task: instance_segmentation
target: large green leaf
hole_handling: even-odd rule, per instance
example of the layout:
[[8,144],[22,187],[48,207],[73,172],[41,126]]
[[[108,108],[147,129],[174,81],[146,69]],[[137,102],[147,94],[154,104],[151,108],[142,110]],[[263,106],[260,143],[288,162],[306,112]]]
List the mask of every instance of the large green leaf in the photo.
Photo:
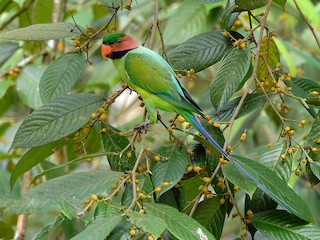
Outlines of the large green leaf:
[[315,91],[316,91],[320,92],[320,85],[318,82],[311,80],[307,78],[298,78],[294,77],[291,82],[286,81],[285,83],[290,87],[292,88],[292,93],[296,96],[303,98],[307,98],[310,97],[310,92]]
[[107,217],[101,217],[97,219],[95,219],[92,223],[87,226],[85,230],[81,232],[72,238],[70,239],[75,240],[81,240],[85,239],[96,240],[105,240],[106,238],[112,231],[121,221],[123,217],[119,214],[120,215],[114,215]]
[[61,56],[50,64],[43,74],[41,78],[39,86],[40,90],[40,96],[43,103],[45,103],[50,100],[56,97],[62,96],[67,94],[78,79],[83,71],[85,63],[85,58],[82,52],[71,52]]
[[55,142],[47,144],[43,146],[37,147],[32,148],[25,153],[20,159],[13,170],[12,173],[10,180],[10,185],[12,189],[14,185],[19,176],[26,172],[46,158],[53,154],[54,153],[54,149],[59,148],[65,144],[66,144],[66,140],[60,140]]
[[5,96],[6,93],[10,86],[11,86],[12,82],[8,80],[3,80],[1,81],[0,82],[0,99]]
[[218,70],[211,83],[210,88],[211,101],[213,105],[216,109],[220,109],[231,97],[238,89],[243,80],[247,73],[250,67],[250,49],[248,46],[244,49],[233,48],[222,60],[221,64]]
[[70,134],[82,127],[85,123],[89,121],[91,114],[97,110],[103,103],[104,97],[91,94],[70,94],[57,98],[53,99],[48,102],[37,109],[26,118],[21,125],[18,130],[13,141],[12,148],[24,148],[40,146],[57,140]]
[[246,11],[256,9],[261,7],[267,4],[268,0],[235,0],[236,7],[235,10],[238,11]]
[[275,3],[279,5],[283,8],[283,11],[285,9],[286,1],[288,0],[274,0]]
[[[101,125],[102,128],[106,128],[108,130],[105,132],[101,132],[101,135],[105,151],[109,152],[113,152],[120,153],[128,146],[130,142],[126,136],[119,135],[120,130],[119,130],[115,128],[110,125],[104,124]],[[110,166],[112,170],[117,171],[121,171],[123,172],[132,169],[136,161],[136,157],[135,152],[131,149],[131,145],[123,152],[121,156],[119,155],[108,155],[108,161]],[[131,158],[128,158],[128,153],[131,152]]]
[[163,36],[166,46],[179,44],[184,41],[202,32],[206,31],[207,27],[207,18],[206,13],[207,15],[206,9],[204,5],[190,2],[186,4],[181,4],[172,17],[170,17],[165,27],[163,32]]
[[226,213],[221,206],[220,201],[219,203],[219,198],[211,198],[213,199],[208,199],[199,203],[193,215],[193,218],[202,225],[206,227],[216,238],[216,239],[220,239],[224,224],[225,217]]
[[22,213],[26,213],[49,212],[55,210],[61,210],[62,206],[67,205],[75,206],[79,210],[82,205],[83,201],[93,194],[100,194],[105,193],[107,189],[111,190],[111,186],[117,183],[122,174],[123,173],[104,170],[96,170],[98,171],[82,172],[73,173],[58,177],[43,183],[23,195],[22,198],[18,198],[11,195],[4,195],[0,196],[0,207],[8,207],[13,212],[18,214]]
[[27,105],[29,107],[35,109],[41,106],[42,104],[40,97],[39,90],[39,83],[41,76],[42,75],[44,71],[44,67],[40,65],[29,65],[22,69],[22,70],[17,79],[16,88],[19,96],[23,103]]
[[187,215],[183,213],[178,212],[175,208],[162,204],[156,204],[144,203],[146,214],[152,216],[155,220],[159,219],[159,221],[165,222],[168,226],[167,230],[178,239],[188,240],[203,239],[200,237],[201,233],[208,237],[206,239],[214,240],[215,238],[207,229],[195,220]]
[[59,23],[36,24],[30,26],[9,31],[5,33],[0,35],[0,38],[11,40],[25,40],[23,41],[40,40],[38,41],[45,40],[56,39],[67,38],[73,36],[80,36],[81,32],[74,24],[67,22],[57,22]]
[[286,151],[287,145],[283,143],[279,143],[272,147],[271,147],[261,155],[258,161],[260,163],[267,167],[276,173],[278,177],[282,179],[283,181],[288,182],[291,175],[292,157],[288,155],[287,155],[286,159],[280,159],[280,155]]
[[[272,36],[267,36],[262,39],[260,53],[258,62],[257,75],[258,80],[263,81],[267,83],[265,86],[266,89],[270,90],[273,85],[272,82],[272,78],[269,73],[268,68],[266,65],[267,63],[271,69],[274,69],[277,63],[280,63],[280,55],[276,44]],[[277,81],[278,75],[274,74],[273,74],[274,77]]]
[[232,1],[228,1],[226,6],[223,12],[221,17],[222,19],[222,24],[226,30],[230,30],[230,29],[233,25],[235,21],[238,17],[240,13],[235,11],[236,6],[234,0]]
[[[289,212],[295,215],[304,220],[309,222],[313,221],[312,215],[307,205],[290,187],[273,172],[268,168],[261,164],[255,161],[242,157],[237,156],[236,159],[237,163],[257,180],[255,182],[261,190],[265,193]],[[232,183],[236,184],[234,177],[228,175],[227,177]]]
[[6,61],[17,49],[20,46],[17,43],[13,42],[0,42],[0,65]]
[[195,36],[187,40],[171,51],[169,52],[168,57],[174,69],[181,70],[186,70],[193,69],[197,72],[202,70],[212,65],[217,62],[231,49],[232,45],[231,41],[227,38],[222,35],[222,31],[210,31]]
[[295,216],[291,215],[284,211],[279,210],[277,211],[269,211],[257,213],[253,215],[252,221],[255,227],[263,234],[269,239],[290,239],[309,240],[313,240],[320,239],[320,228],[312,224],[308,224]]
[[153,183],[154,188],[161,187],[162,182],[167,182],[170,184],[166,187],[162,187],[161,192],[156,196],[160,197],[164,193],[172,188],[177,183],[181,180],[187,167],[187,152],[185,148],[178,143],[176,143],[172,146],[167,146],[160,149],[158,153],[165,161],[162,161],[156,164],[151,170],[153,174],[151,178]]
[[[263,107],[266,101],[266,98],[263,93],[254,93],[248,95],[242,105],[237,116],[237,118],[239,118],[254,111]],[[210,111],[210,115],[213,120],[225,122],[229,121],[233,115],[235,110],[237,107],[240,101],[241,97],[238,97],[228,102],[224,105],[223,105],[219,111],[215,110]]]
[[137,212],[131,211],[127,213],[130,216],[129,219],[132,223],[140,229],[141,229],[145,232],[149,233],[155,237],[156,239],[167,229],[168,225],[163,221],[159,219],[156,219],[152,216],[148,214],[141,214]]

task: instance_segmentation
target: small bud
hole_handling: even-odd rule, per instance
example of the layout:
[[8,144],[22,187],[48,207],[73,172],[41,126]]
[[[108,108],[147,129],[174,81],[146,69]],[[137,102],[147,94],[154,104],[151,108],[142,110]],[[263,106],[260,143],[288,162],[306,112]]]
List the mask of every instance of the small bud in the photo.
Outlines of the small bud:
[[98,196],[94,194],[92,195],[91,196],[91,197],[93,201],[97,201],[98,200]]
[[169,185],[169,183],[167,182],[163,182],[162,185],[164,187],[168,187]]

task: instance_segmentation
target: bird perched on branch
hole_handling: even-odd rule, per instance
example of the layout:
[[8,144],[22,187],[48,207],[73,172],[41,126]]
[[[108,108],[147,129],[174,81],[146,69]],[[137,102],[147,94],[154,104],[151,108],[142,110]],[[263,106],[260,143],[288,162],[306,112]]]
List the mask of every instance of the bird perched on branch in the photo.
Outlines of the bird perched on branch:
[[187,91],[182,86],[178,80],[176,74],[170,66],[159,54],[152,50],[141,46],[131,37],[122,33],[108,34],[103,40],[101,51],[103,58],[108,58],[112,59],[114,64],[122,78],[128,86],[139,94],[143,100],[150,119],[150,123],[155,123],[157,120],[157,110],[160,110],[178,113],[198,131],[210,141],[226,158],[235,164],[238,169],[256,183],[260,189],[267,193],[277,200],[283,202],[253,176],[221,147],[205,129],[197,118],[197,116],[204,116],[203,112]]

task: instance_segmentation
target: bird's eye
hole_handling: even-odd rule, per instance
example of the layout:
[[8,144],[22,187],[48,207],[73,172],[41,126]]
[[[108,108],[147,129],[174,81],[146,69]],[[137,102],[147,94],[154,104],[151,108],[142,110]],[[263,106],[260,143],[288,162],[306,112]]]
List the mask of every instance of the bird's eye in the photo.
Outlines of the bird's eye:
[[121,44],[122,42],[122,40],[118,39],[118,41],[117,39],[115,43],[117,44]]

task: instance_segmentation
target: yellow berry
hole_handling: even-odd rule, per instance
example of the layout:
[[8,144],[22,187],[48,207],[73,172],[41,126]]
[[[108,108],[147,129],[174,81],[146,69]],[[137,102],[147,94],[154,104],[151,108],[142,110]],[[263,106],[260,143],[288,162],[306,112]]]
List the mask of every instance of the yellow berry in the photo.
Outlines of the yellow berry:
[[214,127],[219,128],[220,127],[220,123],[216,122],[214,122],[213,125]]
[[245,49],[246,48],[246,44],[245,43],[241,43],[240,46],[240,48]]
[[69,10],[70,13],[72,13],[76,10],[72,7],[70,7]]
[[93,159],[91,158],[85,158],[86,163],[87,162],[89,162]]
[[122,137],[122,136],[126,135],[122,132],[118,132],[118,135]]
[[214,121],[210,120],[208,122],[209,125],[213,124],[213,122]]
[[158,193],[162,190],[160,189],[162,188],[158,187],[154,189],[156,193]]
[[312,147],[311,150],[313,152],[317,152],[317,148],[316,147]]
[[223,158],[219,158],[219,162],[222,164],[224,164],[224,159]]
[[100,121],[104,122],[108,119],[108,115],[106,113],[102,113],[99,118]]
[[211,181],[212,180],[208,177],[205,177],[201,179],[206,183],[210,183]]
[[251,217],[252,215],[253,217],[253,211],[252,210],[248,210],[247,212],[247,216]]
[[226,148],[226,149],[228,152],[232,151],[232,148],[229,144]]
[[131,158],[132,157],[132,153],[130,152],[128,152],[127,155],[128,158]]
[[144,214],[145,212],[145,210],[144,209],[140,209],[139,212],[140,214]]
[[189,165],[191,166],[188,166],[187,171],[188,173],[192,171],[193,170],[193,166]]
[[284,127],[286,128],[284,129],[286,132],[290,131],[290,127],[286,126],[288,127]]
[[115,184],[114,185],[113,184],[111,188],[113,189],[116,189],[117,187],[117,185]]
[[149,235],[147,240],[154,240],[154,237],[150,235],[150,237]]
[[179,116],[178,120],[180,123],[184,123],[185,122],[184,118],[180,117]]
[[204,186],[202,189],[202,191],[205,195],[209,193],[208,187]]
[[91,25],[87,25],[87,29],[90,30],[92,30],[92,26]]
[[157,156],[154,156],[155,161],[159,162],[161,160],[160,156],[156,155]]
[[102,133],[106,133],[107,131],[107,129],[106,128],[102,128],[101,131]]
[[302,159],[302,161],[305,165],[307,163],[307,159]]
[[293,154],[293,149],[291,148],[288,149],[288,154],[291,154],[289,155]]
[[279,63],[276,63],[276,67],[281,67],[281,63],[277,62]]
[[316,141],[316,143],[320,143],[320,138],[317,138]]
[[211,118],[209,115],[206,115],[205,118],[208,122]]
[[290,130],[289,133],[292,137],[295,133],[295,130]]
[[132,236],[135,236],[136,233],[134,229],[131,229],[129,233],[131,237]]
[[143,193],[139,193],[138,198],[142,200],[146,198],[146,197]]
[[189,71],[191,74],[195,74],[195,70],[191,68]]
[[162,185],[164,187],[168,187],[169,185],[169,183],[167,182],[163,182]]
[[314,95],[319,95],[319,92],[315,91],[312,91],[311,94]]
[[304,120],[301,120],[300,124],[303,125],[307,124],[306,123],[306,120],[302,119]]
[[239,190],[239,186],[235,185],[234,187],[234,191],[238,191]]
[[191,126],[191,124],[187,124],[186,127],[186,129],[189,129]]
[[246,133],[243,133],[240,138],[240,141],[243,142],[246,140]]
[[86,204],[90,203],[90,199],[85,199],[84,202],[84,204]]
[[207,157],[208,156],[211,154],[211,150],[210,149],[206,149],[205,153]]
[[268,147],[272,147],[273,145],[273,143],[268,143],[267,145]]
[[92,121],[93,120],[97,118],[97,114],[96,113],[92,113],[91,116]]
[[173,131],[172,127],[167,127],[167,131],[171,133]]
[[98,110],[98,112],[102,114],[103,113],[105,113],[105,109],[102,107],[101,106]]
[[101,2],[97,2],[96,5],[97,7],[101,7],[102,5],[102,3]]
[[199,166],[194,166],[193,169],[195,172],[200,172],[201,171],[201,167]]
[[138,187],[136,187],[136,192],[140,192],[140,188]]
[[245,219],[245,223],[248,224],[250,224],[252,222],[251,219]]
[[76,40],[76,36],[71,36],[71,40]]
[[224,31],[223,34],[223,36],[227,37],[228,36],[228,32],[226,31]]
[[113,25],[111,26],[111,30],[115,31],[116,29],[117,31],[117,26]]
[[219,201],[222,206],[225,202],[225,199],[223,198],[222,197]]
[[281,154],[281,156],[279,156],[283,159],[286,159],[286,155],[285,154]]
[[91,197],[93,201],[97,201],[98,200],[98,196],[94,194],[92,194]]

